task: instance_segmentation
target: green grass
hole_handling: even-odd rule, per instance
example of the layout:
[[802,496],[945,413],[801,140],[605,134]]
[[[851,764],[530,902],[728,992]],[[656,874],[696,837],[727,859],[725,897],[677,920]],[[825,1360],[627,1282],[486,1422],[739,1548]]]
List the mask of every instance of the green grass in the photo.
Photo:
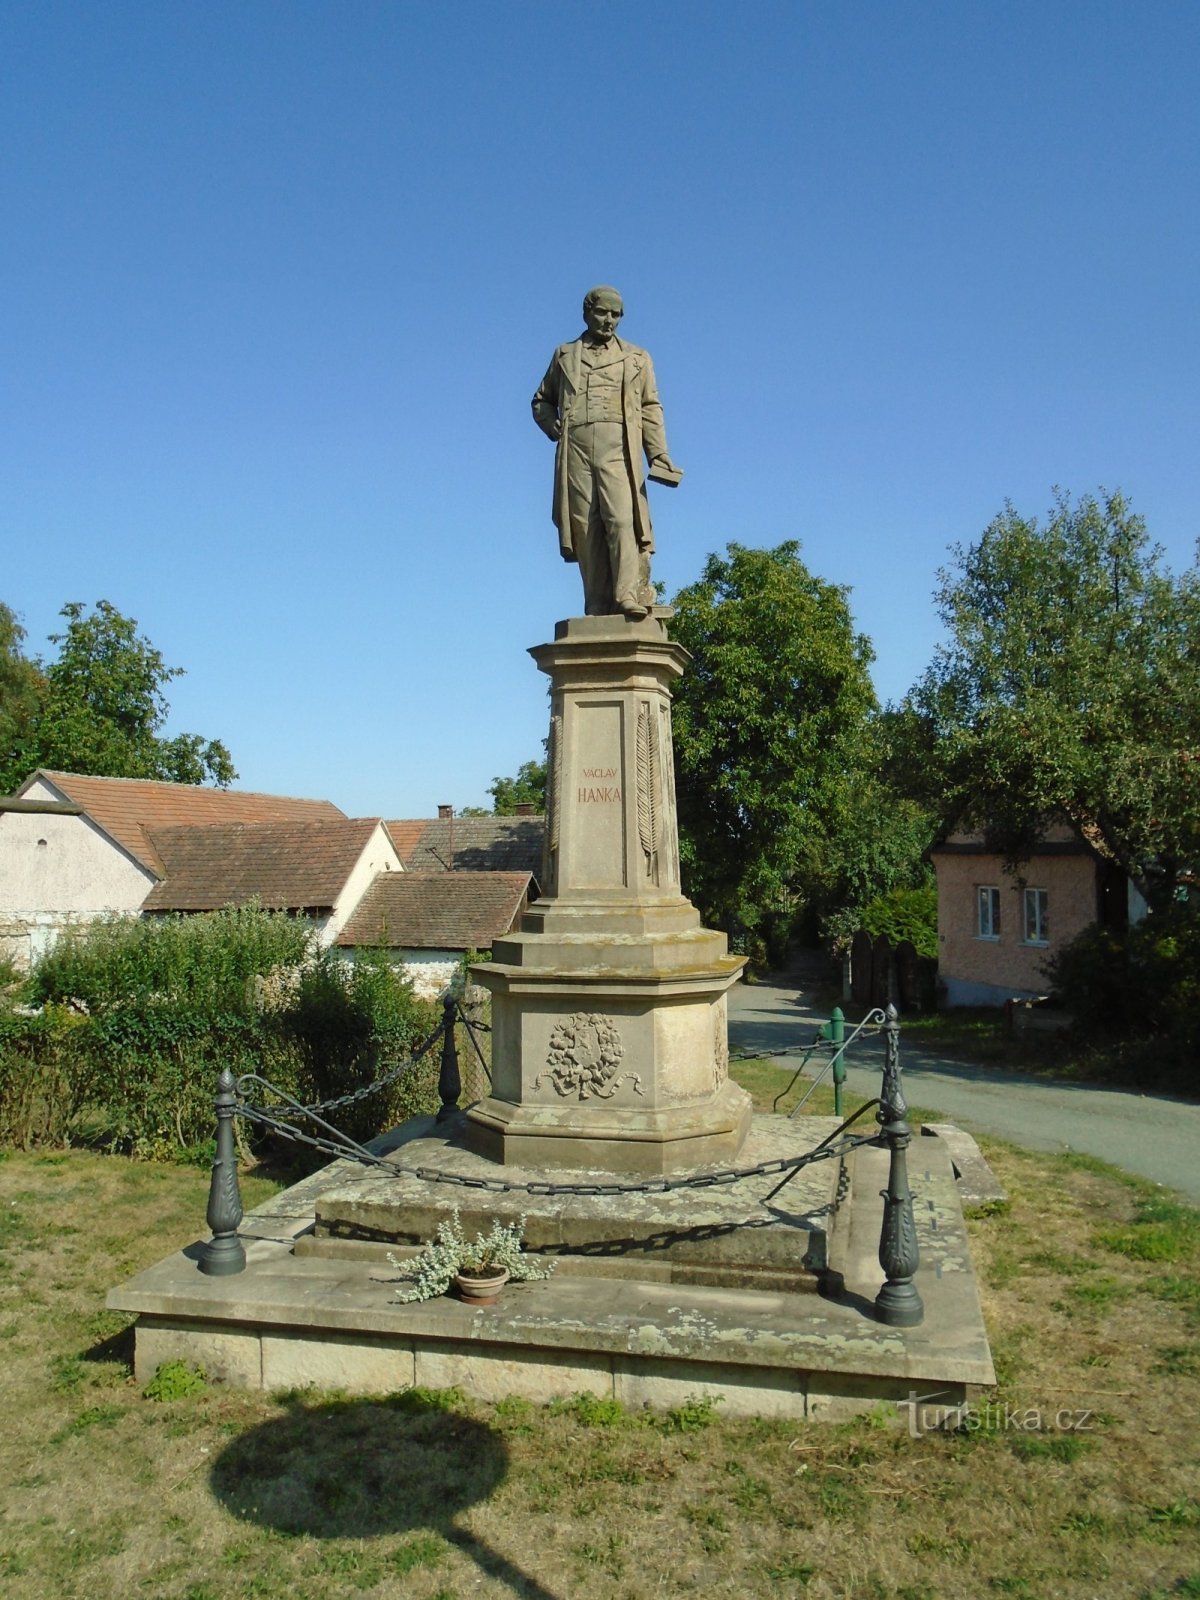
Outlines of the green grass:
[[[350,1600],[448,1600],[467,1595],[632,1600],[696,1595],[896,1600],[953,1595],[1186,1595],[1200,1568],[1194,1417],[1200,1407],[1200,1243],[1191,1209],[1104,1166],[990,1146],[1010,1206],[969,1223],[1004,1402],[1050,1419],[1032,1432],[1003,1423],[911,1440],[888,1406],[844,1424],[736,1418],[704,1396],[684,1397],[669,1411],[630,1409],[609,1396],[572,1395],[545,1406],[517,1396],[486,1405],[453,1388],[418,1388],[370,1398],[300,1389],[270,1394],[238,1392],[171,1367],[160,1371],[161,1400],[146,1399],[131,1375],[128,1319],[102,1309],[108,1286],[202,1232],[204,1174],[83,1153],[0,1159],[0,1216],[13,1216],[0,1284],[7,1419],[0,1437],[0,1586],[7,1600]],[[1093,1413],[1085,1432],[1055,1426],[1062,1408]],[[267,1195],[270,1185],[247,1182],[248,1205]],[[1166,1229],[1170,1252],[1142,1248]]]
[[1136,1260],[1155,1262],[1180,1260],[1193,1253],[1200,1238],[1200,1214],[1194,1208],[1160,1195],[1146,1195],[1138,1201],[1131,1225],[1123,1228],[1101,1230],[1095,1238],[1102,1248]]

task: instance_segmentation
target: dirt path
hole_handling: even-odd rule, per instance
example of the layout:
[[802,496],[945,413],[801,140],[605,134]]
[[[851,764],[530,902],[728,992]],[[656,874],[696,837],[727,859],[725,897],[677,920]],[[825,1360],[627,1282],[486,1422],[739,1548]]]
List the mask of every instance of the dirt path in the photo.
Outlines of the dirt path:
[[[973,1130],[991,1133],[1029,1149],[1084,1151],[1178,1191],[1200,1203],[1200,1105],[1167,1097],[1034,1077],[951,1058],[904,1041],[902,1034],[901,1057],[908,1100]],[[816,977],[812,961],[801,957],[788,971],[761,985],[738,985],[730,994],[730,1042],[733,1049],[768,1054],[810,1039],[821,1017],[807,1001]],[[855,1048],[846,1082],[851,1092],[864,1097],[877,1093],[883,1046],[877,1037]]]

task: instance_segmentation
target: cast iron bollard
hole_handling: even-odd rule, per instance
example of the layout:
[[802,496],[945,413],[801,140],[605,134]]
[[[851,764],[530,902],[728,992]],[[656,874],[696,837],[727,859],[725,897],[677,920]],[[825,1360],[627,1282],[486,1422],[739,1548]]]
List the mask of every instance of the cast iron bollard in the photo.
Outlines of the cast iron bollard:
[[843,1088],[846,1078],[846,1067],[843,1049],[845,1033],[844,1024],[844,1014],[840,1007],[835,1007],[832,1012],[828,1026],[828,1037],[834,1049],[832,1068],[832,1076],[834,1088],[834,1114],[840,1120],[844,1117],[843,1102]]
[[899,1058],[899,1021],[895,1005],[888,1004],[885,1025],[885,1059],[881,1103],[876,1116],[890,1150],[888,1189],[881,1191],[884,1207],[878,1259],[887,1277],[875,1300],[875,1318],[888,1326],[909,1327],[922,1323],[924,1308],[913,1278],[920,1263],[912,1201],[907,1175],[906,1152],[911,1136],[901,1081]]
[[444,1030],[438,1091],[442,1103],[435,1119],[439,1123],[457,1114],[459,1108],[458,1103],[462,1090],[455,1035],[455,1025],[457,1005],[454,997],[448,995],[443,999],[444,1017],[443,1026]]
[[209,1275],[220,1276],[240,1273],[246,1267],[246,1255],[237,1231],[243,1215],[237,1172],[237,1156],[233,1128],[236,1100],[233,1074],[226,1068],[220,1074],[215,1102],[216,1118],[216,1147],[206,1219],[213,1236],[201,1253],[199,1269]]

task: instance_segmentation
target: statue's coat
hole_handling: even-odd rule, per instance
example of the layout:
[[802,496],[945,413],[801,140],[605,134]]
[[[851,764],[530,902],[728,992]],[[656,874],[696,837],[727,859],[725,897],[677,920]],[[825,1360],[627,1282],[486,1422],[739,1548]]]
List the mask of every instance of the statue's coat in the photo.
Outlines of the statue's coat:
[[[647,352],[614,336],[614,341],[622,353],[622,405],[626,462],[633,488],[635,534],[639,547],[649,554],[654,547],[645,476],[645,461],[667,455],[664,421],[651,359]],[[555,427],[561,418],[562,430],[557,439],[552,518],[558,529],[563,559],[576,561],[568,504],[568,416],[572,400],[580,387],[582,338],[558,347],[532,402],[533,418],[549,437],[555,438]]]

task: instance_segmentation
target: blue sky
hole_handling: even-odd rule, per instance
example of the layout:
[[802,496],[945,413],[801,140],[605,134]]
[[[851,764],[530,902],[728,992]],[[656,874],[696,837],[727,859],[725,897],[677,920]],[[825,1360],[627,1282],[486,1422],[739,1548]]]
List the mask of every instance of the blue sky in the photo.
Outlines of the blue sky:
[[486,804],[488,782],[541,752],[545,683],[525,652],[581,607],[578,571],[561,563],[549,514],[552,451],[527,409],[554,345],[579,333],[582,292],[614,282],[626,298],[622,334],[653,352],[681,489],[652,491],[661,578],[672,594],[731,540],[762,546],[797,537],[812,571],[849,588],[857,626],[874,640],[879,697],[899,698],[927,663],[939,633],[930,594],[951,542],[974,540],[1005,502],[1043,516],[1056,484],[1075,494],[1120,486],[1178,569],[1194,560],[1200,485],[1200,6],[1190,3],[801,4],[364,3],[7,0],[0,10],[0,288],[0,590],[41,652],[66,600],[112,600],[186,676],[171,686],[172,730],[224,738],[246,788],[331,798],[350,814],[431,815],[437,803]]

